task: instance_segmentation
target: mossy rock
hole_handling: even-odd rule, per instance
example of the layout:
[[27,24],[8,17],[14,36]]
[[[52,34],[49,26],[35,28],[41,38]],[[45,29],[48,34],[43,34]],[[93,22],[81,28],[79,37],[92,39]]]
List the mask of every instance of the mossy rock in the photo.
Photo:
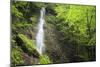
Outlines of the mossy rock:
[[18,34],[17,41],[17,42],[19,45],[20,47],[21,45],[22,50],[26,53],[27,53],[31,56],[39,58],[39,53],[36,48],[36,46],[34,40],[32,40],[28,38],[23,34]]
[[41,55],[40,58],[40,64],[51,64],[52,62],[50,58],[46,55]]

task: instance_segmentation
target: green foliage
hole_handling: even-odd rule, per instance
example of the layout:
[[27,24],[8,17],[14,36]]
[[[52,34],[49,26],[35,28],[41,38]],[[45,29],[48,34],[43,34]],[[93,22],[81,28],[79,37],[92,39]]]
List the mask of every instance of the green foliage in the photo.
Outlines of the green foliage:
[[31,52],[36,49],[36,47],[34,41],[29,39],[24,35],[22,34],[18,34],[18,35],[24,43],[26,48],[27,48],[29,52],[30,50]]
[[24,63],[24,61],[22,57],[22,51],[18,46],[14,46],[16,47],[12,48],[11,57],[13,66],[15,66],[19,64],[19,65]]
[[69,5],[65,5],[64,3],[64,5],[60,4],[56,4],[58,5],[55,7],[56,14],[57,12],[57,17],[60,19],[66,19],[67,14],[69,11]]
[[45,3],[38,2],[34,4],[37,8],[45,7]]
[[32,24],[25,22],[18,22],[14,24],[14,28],[15,27],[21,28],[19,27],[23,28],[32,26]]
[[12,6],[12,14],[13,14],[17,17],[21,18],[23,15],[22,13],[18,11],[18,9],[14,6]]
[[26,42],[26,46],[30,45],[30,47],[35,48],[35,46],[32,40],[29,40],[26,36],[22,34],[18,34],[18,36],[22,39],[25,44]]
[[96,36],[94,35],[90,40],[88,43],[88,45],[92,46],[96,44]]
[[51,64],[52,62],[48,56],[46,55],[41,55],[40,58],[40,64]]
[[[71,5],[57,4],[55,7],[56,16],[55,16],[57,21],[55,22],[54,20],[55,26],[60,33],[64,35],[61,37],[60,38],[61,41],[64,42],[64,46],[63,49],[69,49],[67,48],[69,44],[72,47],[68,47],[71,48],[67,51],[71,51],[70,50],[72,51],[72,49],[74,50],[73,54],[78,56],[75,58],[78,58],[76,59],[81,58],[81,61],[87,61],[92,59],[89,57],[95,57],[93,50],[94,51],[95,51],[94,47],[96,44],[95,45],[96,41],[95,36],[96,31],[95,33],[96,27],[96,21],[95,19],[96,15],[95,11],[96,12],[95,6],[81,5]],[[52,21],[49,22],[49,23],[51,22],[53,25],[53,20],[51,16]],[[82,53],[80,52],[83,51]],[[83,47],[85,48],[82,48]]]
[[[85,33],[87,32],[87,27],[88,29],[87,25],[89,25],[91,30],[90,34],[91,33],[93,33],[91,32],[95,29],[95,6],[88,6],[74,5],[66,5],[68,6],[61,5],[57,5],[55,9],[56,13],[57,11],[57,16],[56,16],[58,19],[60,21],[58,21],[60,23],[57,23],[57,25],[59,28],[58,27],[59,30],[67,35],[67,32],[65,31],[70,31],[68,32],[73,33],[76,34],[79,38],[81,36],[82,37],[89,36]],[[94,18],[91,19],[90,17],[93,16]],[[87,21],[88,18],[89,21]],[[59,19],[63,19],[61,20],[60,20]],[[88,13],[87,11],[88,9]]]

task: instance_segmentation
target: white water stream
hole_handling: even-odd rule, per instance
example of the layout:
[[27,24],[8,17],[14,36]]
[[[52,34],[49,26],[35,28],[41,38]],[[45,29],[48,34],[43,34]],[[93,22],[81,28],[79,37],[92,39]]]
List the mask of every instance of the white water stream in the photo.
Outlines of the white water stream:
[[42,7],[40,13],[40,17],[38,25],[38,31],[36,37],[36,43],[37,49],[41,55],[45,50],[44,39],[44,31],[43,27],[45,20],[44,18],[45,14],[45,9],[46,8]]

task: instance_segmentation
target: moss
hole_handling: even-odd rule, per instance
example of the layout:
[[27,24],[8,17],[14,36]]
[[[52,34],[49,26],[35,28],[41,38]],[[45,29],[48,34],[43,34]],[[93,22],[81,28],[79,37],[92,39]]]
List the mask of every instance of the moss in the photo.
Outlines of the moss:
[[34,41],[35,40],[32,40],[28,39],[25,35],[21,34],[18,34],[18,35],[22,40],[25,44],[25,45],[29,50],[33,49],[37,49],[36,48]]
[[36,46],[34,40],[32,40],[28,38],[24,35],[22,34],[18,34],[19,37],[23,43],[24,45],[22,46],[26,48],[24,49],[28,51],[27,53],[30,55],[40,56],[39,55],[39,54],[36,48]]
[[51,64],[52,62],[48,56],[46,55],[41,55],[40,58],[40,64]]

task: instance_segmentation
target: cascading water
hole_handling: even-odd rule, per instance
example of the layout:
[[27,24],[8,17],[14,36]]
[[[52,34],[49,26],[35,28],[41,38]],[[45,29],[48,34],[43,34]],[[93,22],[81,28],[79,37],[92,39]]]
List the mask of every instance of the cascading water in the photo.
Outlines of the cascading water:
[[44,40],[44,31],[43,27],[45,20],[44,21],[45,12],[45,8],[43,6],[40,12],[40,17],[38,27],[38,31],[36,37],[36,43],[37,49],[41,55],[43,53],[45,49]]

